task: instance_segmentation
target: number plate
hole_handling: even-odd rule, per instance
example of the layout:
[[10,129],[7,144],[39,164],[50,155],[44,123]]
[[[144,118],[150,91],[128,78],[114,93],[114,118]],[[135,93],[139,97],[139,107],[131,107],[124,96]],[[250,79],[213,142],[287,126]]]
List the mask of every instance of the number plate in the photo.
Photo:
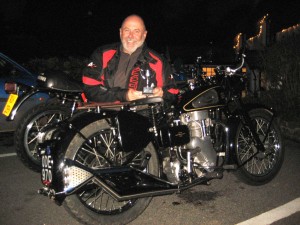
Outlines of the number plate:
[[41,179],[43,184],[47,186],[50,186],[52,182],[53,159],[51,154],[51,150],[49,146],[47,146],[46,151],[44,151],[41,155],[42,160],[42,164]]
[[8,99],[3,110],[2,114],[6,115],[4,116],[9,116],[9,115],[13,108],[15,104],[18,97],[18,95],[14,94],[10,94]]

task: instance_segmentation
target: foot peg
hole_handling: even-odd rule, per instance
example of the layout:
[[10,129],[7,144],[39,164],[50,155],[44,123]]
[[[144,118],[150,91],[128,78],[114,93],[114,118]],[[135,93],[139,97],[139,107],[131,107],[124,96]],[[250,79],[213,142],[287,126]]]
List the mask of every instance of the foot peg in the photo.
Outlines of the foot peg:
[[151,154],[147,152],[144,157],[140,165],[143,170],[147,167],[148,164],[151,157]]

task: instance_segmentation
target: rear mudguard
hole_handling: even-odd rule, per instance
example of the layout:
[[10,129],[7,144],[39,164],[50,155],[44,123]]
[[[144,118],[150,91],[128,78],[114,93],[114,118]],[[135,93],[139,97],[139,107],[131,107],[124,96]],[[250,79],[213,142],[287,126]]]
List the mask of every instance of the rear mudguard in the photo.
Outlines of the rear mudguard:
[[[226,164],[237,164],[236,151],[236,144],[237,130],[238,127],[241,122],[241,113],[240,113],[236,110],[231,117],[229,117],[227,122],[228,132],[227,142],[226,147],[227,145],[226,154]],[[244,109],[248,114],[251,110],[258,109],[262,109],[269,113],[273,118],[274,121],[275,115],[275,114],[273,110],[269,108],[264,105],[256,103],[251,103],[243,105]]]
[[[51,124],[45,127],[41,130],[39,135],[40,137],[44,136],[43,140],[39,140],[40,144],[39,145],[39,153],[42,159],[42,183],[44,184],[44,188],[40,190],[51,190],[51,193],[56,195],[55,200],[59,205],[64,201],[65,195],[63,194],[56,194],[58,193],[62,193],[64,189],[62,168],[59,166],[64,164],[64,158],[65,152],[69,144],[72,139],[78,132],[82,128],[88,124],[94,121],[105,117],[101,114],[92,113],[84,112],[78,112],[72,117],[67,120],[62,121],[56,124]],[[49,195],[50,192],[45,192],[45,195]]]
[[49,104],[58,102],[58,97],[57,99],[56,95],[52,95],[51,96],[50,91],[34,88],[22,84],[22,89],[28,89],[22,95],[18,97],[17,101],[14,106],[10,114],[5,120],[12,121],[16,118],[15,117],[23,104],[27,104],[25,103],[34,96],[38,94],[42,94],[44,97],[46,101],[43,102],[45,103],[49,103]]
[[[112,126],[117,128],[119,132],[117,136],[123,151],[134,151],[138,153],[150,143],[153,135],[149,131],[150,124],[147,118],[136,113],[128,111],[104,111],[99,113],[93,112],[77,112],[74,116],[69,119],[56,124],[52,124],[41,131],[41,133],[45,133],[43,142],[40,146],[40,151],[43,158],[44,156],[43,170],[47,176],[47,171],[52,170],[52,181],[47,182],[47,179],[42,179],[43,184],[55,191],[55,193],[63,191],[63,175],[60,166],[64,161],[65,152],[75,135],[79,134],[85,139],[89,138],[81,134],[80,130],[89,124],[101,119],[107,119]],[[49,169],[48,162],[53,162]]]
[[15,116],[16,116],[17,112],[23,103],[27,101],[30,97],[38,93],[39,91],[34,88],[31,87],[26,85],[22,84],[21,89],[23,90],[27,90],[22,96],[18,98],[16,103],[13,108],[13,109],[10,114],[7,118],[8,121],[10,121],[14,120]]
[[45,78],[40,80],[39,79],[44,76],[39,76],[38,83],[35,87],[20,83],[17,83],[19,90],[22,93],[17,100],[16,104],[15,104],[13,109],[10,114],[7,118],[7,120],[12,121],[15,117],[18,111],[23,104],[29,99],[33,96],[39,93],[43,93],[48,101],[46,102],[57,101],[59,96],[68,95],[74,96],[74,99],[80,99],[81,93],[83,92],[81,84],[76,81],[71,80],[59,72],[51,74],[47,74],[47,77],[43,77]]
[[111,126],[117,128],[118,132],[118,139],[121,145],[123,151],[127,152],[132,151],[139,152],[149,144],[153,137],[152,133],[149,130],[151,126],[149,119],[145,117],[134,112],[128,111],[104,111],[99,113],[93,112],[86,112],[72,118],[68,122],[68,127],[70,130],[68,132],[72,138],[76,133],[80,134],[80,130],[84,127],[93,122],[102,119],[110,119]]

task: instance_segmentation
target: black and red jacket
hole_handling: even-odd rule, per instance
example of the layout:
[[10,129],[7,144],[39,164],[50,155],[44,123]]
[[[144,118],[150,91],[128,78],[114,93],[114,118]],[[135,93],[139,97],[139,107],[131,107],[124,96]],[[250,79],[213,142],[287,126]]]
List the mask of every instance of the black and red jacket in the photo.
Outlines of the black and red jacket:
[[150,49],[144,44],[141,54],[138,57],[137,61],[130,72],[129,78],[126,85],[128,88],[123,89],[119,87],[112,87],[114,76],[117,70],[120,56],[120,43],[108,45],[96,49],[91,56],[90,62],[84,69],[82,79],[84,86],[85,95],[89,101],[98,102],[105,102],[126,101],[126,94],[128,89],[130,88],[141,91],[145,85],[144,81],[140,75],[140,70],[145,67],[150,68],[153,75],[149,82],[152,83],[157,87],[162,87],[164,92],[163,99],[173,101],[178,93],[178,89],[176,87],[175,82],[171,74],[171,68],[169,64],[161,55]]

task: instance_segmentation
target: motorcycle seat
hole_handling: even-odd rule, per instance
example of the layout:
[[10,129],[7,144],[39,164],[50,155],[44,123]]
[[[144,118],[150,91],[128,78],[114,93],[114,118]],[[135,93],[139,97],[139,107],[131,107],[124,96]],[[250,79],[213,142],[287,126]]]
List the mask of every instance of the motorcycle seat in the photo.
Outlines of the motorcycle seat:
[[163,103],[164,99],[163,101],[163,98],[159,97],[148,97],[146,98],[137,100],[130,102],[130,105],[144,105],[148,104]]

